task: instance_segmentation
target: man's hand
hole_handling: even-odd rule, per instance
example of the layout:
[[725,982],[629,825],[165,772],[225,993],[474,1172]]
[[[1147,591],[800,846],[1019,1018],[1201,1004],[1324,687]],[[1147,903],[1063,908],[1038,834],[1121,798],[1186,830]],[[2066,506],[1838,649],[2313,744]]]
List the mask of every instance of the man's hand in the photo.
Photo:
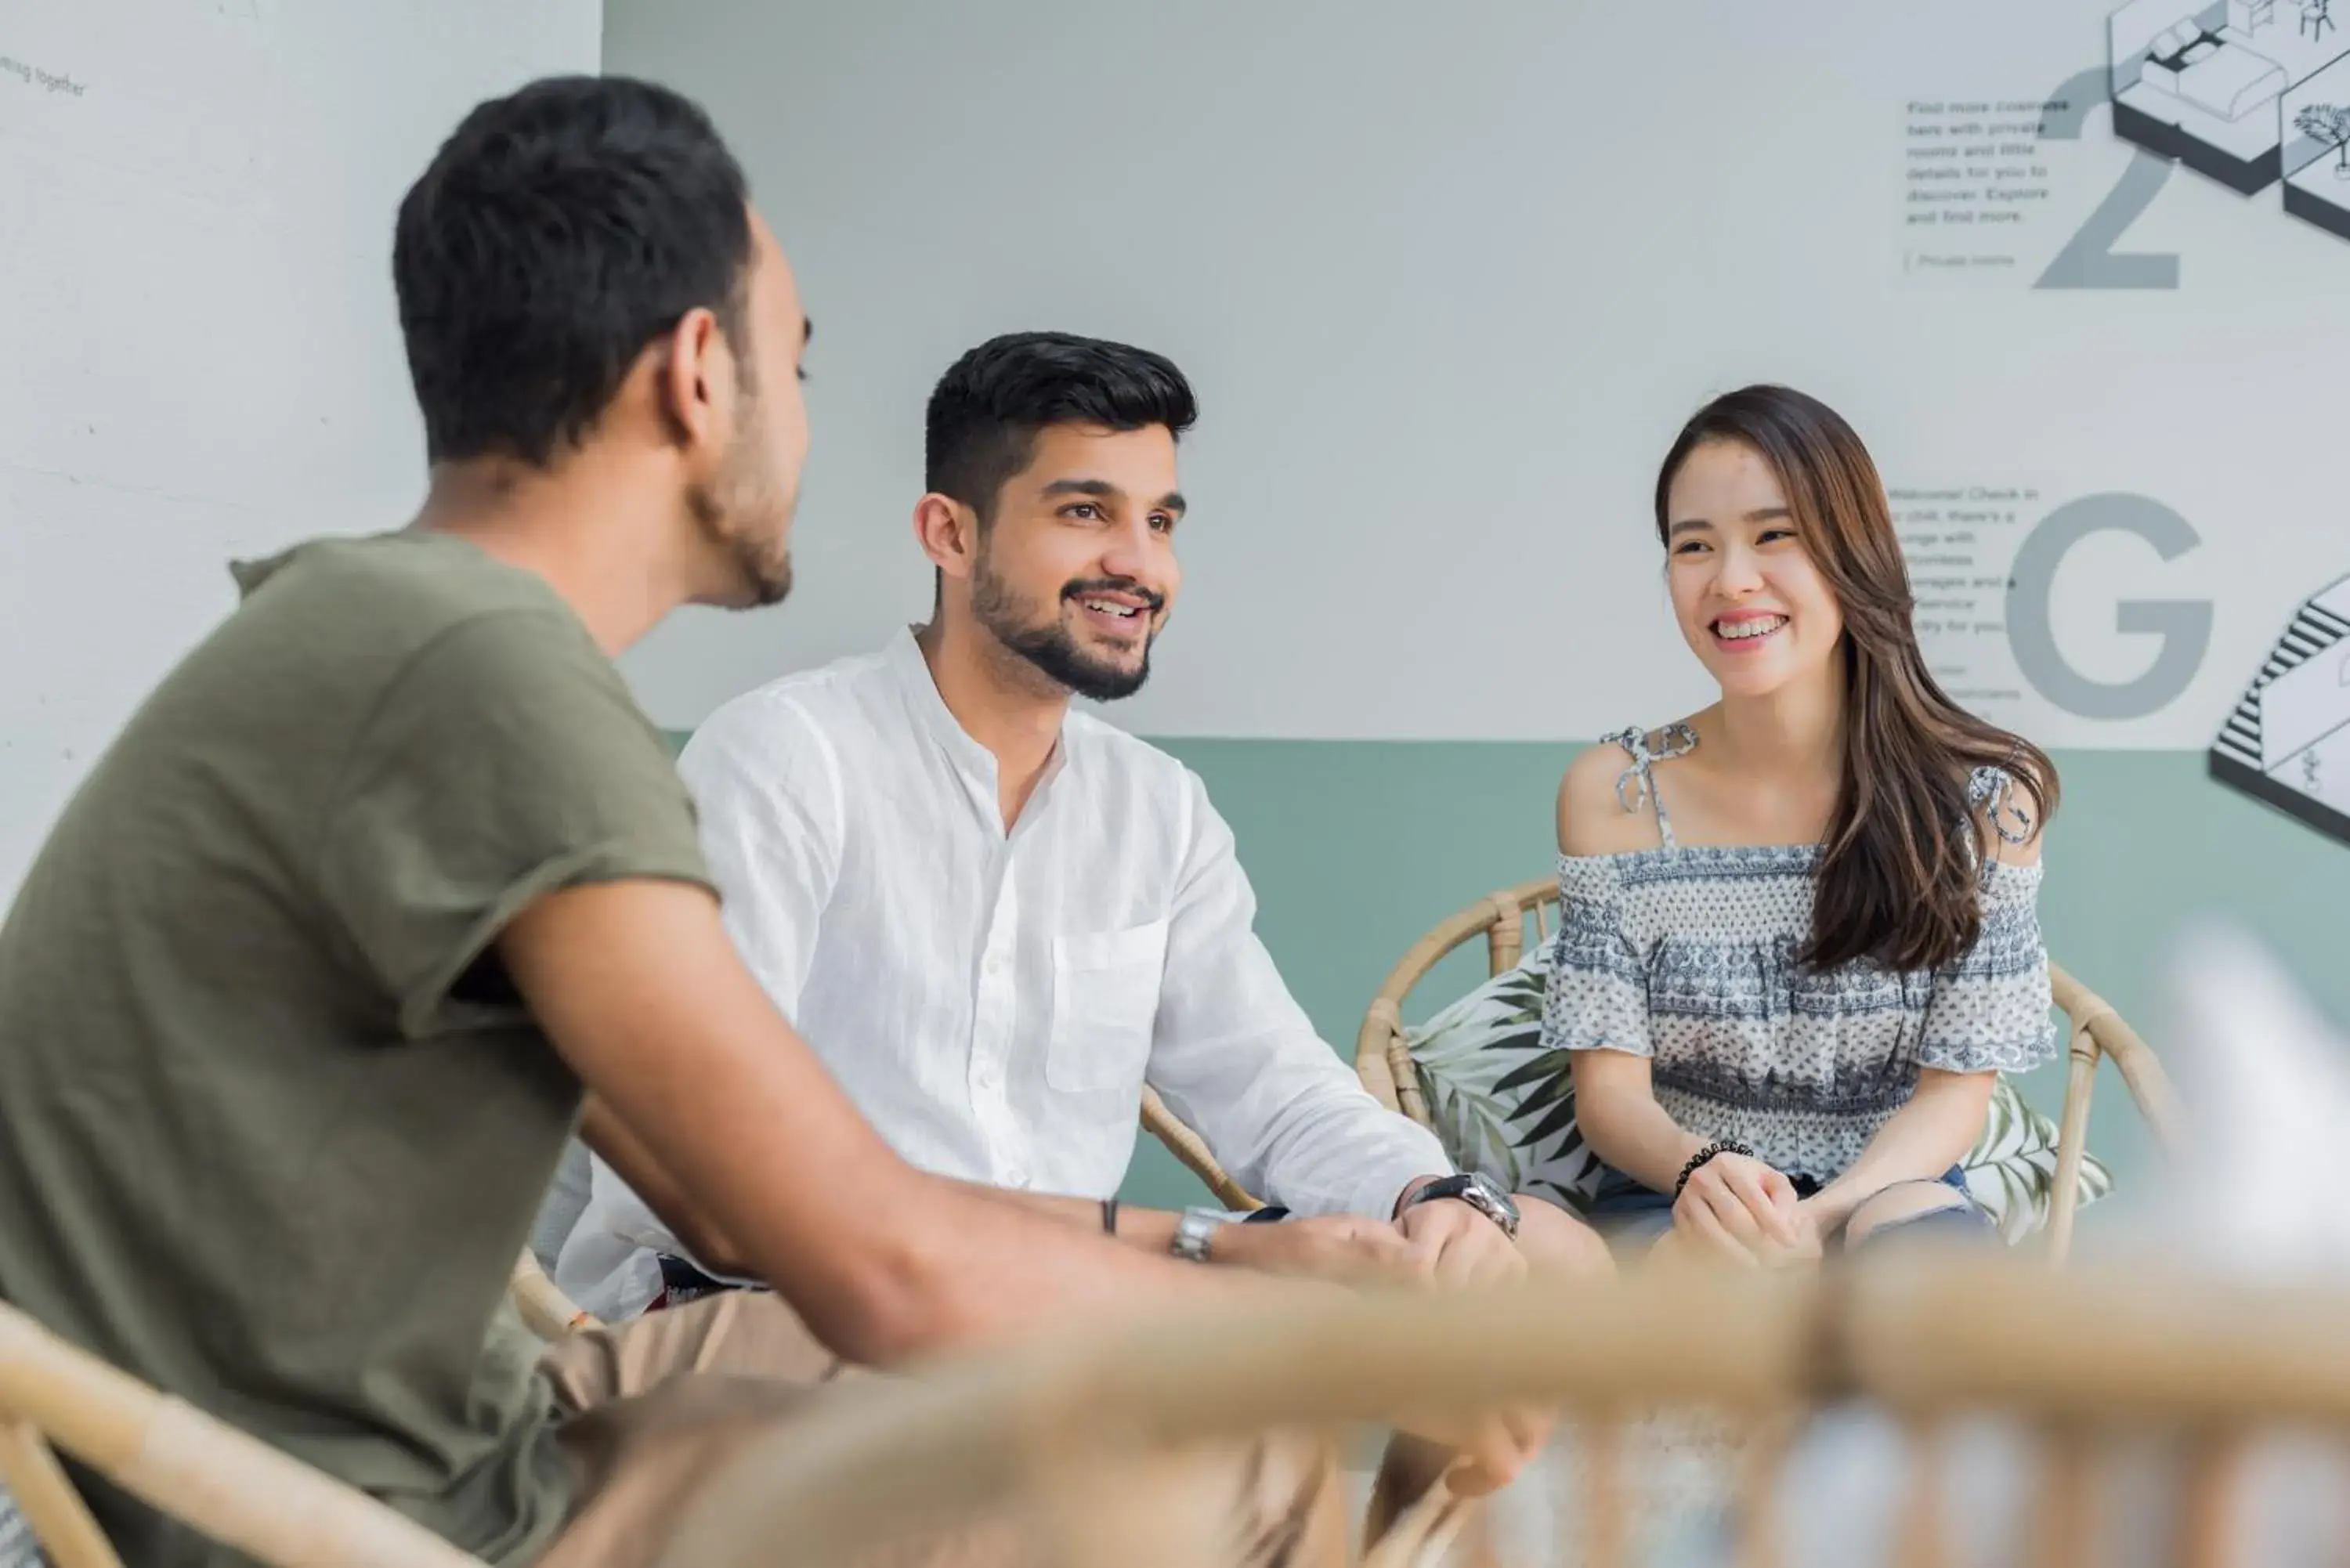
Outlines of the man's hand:
[[1215,1231],[1209,1249],[1210,1262],[1282,1274],[1318,1278],[1357,1284],[1410,1283],[1426,1278],[1425,1262],[1397,1226],[1354,1214],[1333,1214],[1270,1223],[1225,1225]]
[[1818,1229],[1802,1213],[1792,1181],[1764,1162],[1733,1152],[1716,1155],[1690,1175],[1673,1210],[1674,1229],[1687,1251],[1746,1267],[1778,1266],[1820,1255]]
[[[1492,1218],[1461,1199],[1438,1199],[1404,1207],[1398,1223],[1431,1282],[1440,1286],[1499,1285],[1524,1279],[1527,1260]],[[1507,1484],[1542,1448],[1555,1423],[1556,1412],[1518,1406],[1490,1413],[1449,1440],[1455,1453],[1445,1472],[1447,1483],[1458,1496],[1483,1496]],[[1415,1428],[1428,1436],[1438,1435],[1425,1428]]]
[[1524,1277],[1526,1261],[1498,1224],[1479,1210],[1460,1199],[1438,1199],[1407,1207],[1397,1224],[1420,1262],[1426,1277],[1436,1283],[1453,1286],[1511,1282]]

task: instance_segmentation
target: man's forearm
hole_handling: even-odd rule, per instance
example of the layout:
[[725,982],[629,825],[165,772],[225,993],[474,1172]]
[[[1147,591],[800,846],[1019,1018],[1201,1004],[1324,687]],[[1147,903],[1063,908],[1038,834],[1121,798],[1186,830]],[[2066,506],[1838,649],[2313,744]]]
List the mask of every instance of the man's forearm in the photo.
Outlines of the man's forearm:
[[[723,1276],[754,1277],[738,1247],[687,1197],[681,1186],[602,1102],[590,1097],[582,1116],[580,1135],[672,1233],[698,1266]],[[1099,1201],[1027,1192],[946,1178],[937,1179],[950,1189],[1084,1230],[1105,1231],[1105,1206]],[[1116,1240],[1141,1251],[1162,1254],[1170,1251],[1180,1217],[1171,1212],[1120,1205],[1116,1213]]]
[[650,1210],[700,1267],[723,1276],[749,1277],[742,1253],[701,1207],[693,1203],[676,1179],[601,1101],[590,1095],[584,1106],[578,1133],[582,1139]]
[[[1105,1232],[1105,1205],[1098,1200],[1039,1194],[941,1178],[957,1189],[1096,1232]],[[1180,1219],[1176,1213],[1119,1204],[1116,1211],[1116,1240],[1144,1251],[1164,1254],[1170,1251]]]

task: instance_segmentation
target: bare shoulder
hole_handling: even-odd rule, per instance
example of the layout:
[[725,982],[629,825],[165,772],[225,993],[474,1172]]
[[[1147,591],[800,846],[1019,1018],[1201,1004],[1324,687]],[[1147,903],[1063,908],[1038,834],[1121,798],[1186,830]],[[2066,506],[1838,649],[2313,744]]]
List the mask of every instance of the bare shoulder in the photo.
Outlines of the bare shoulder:
[[1590,746],[1579,753],[1568,766],[1562,780],[1557,803],[1557,832],[1560,852],[1571,856],[1605,855],[1653,846],[1656,832],[1645,814],[1627,810],[1617,784],[1634,765],[1634,758],[1622,745],[1611,741]]
[[2026,775],[1991,769],[1980,790],[1970,790],[1970,801],[1976,812],[1981,838],[1991,860],[2004,864],[2024,866],[2039,864],[2042,857],[2043,796],[2029,786]]

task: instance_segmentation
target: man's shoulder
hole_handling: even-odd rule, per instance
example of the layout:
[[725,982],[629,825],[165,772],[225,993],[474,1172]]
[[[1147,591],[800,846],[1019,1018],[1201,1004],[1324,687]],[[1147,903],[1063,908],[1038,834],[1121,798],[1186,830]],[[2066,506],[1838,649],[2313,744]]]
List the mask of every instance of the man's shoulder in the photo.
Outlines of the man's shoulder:
[[1065,722],[1065,733],[1085,750],[1092,763],[1106,774],[1158,790],[1187,791],[1194,777],[1191,769],[1174,755],[1128,732],[1091,714],[1072,710]]
[[332,618],[351,632],[382,630],[421,640],[473,619],[506,613],[576,620],[555,590],[533,572],[494,559],[477,547],[453,536],[413,530],[402,533],[313,540],[265,561],[236,563],[232,569],[244,597],[244,612],[255,617]]
[[884,656],[863,653],[777,677],[723,701],[695,730],[690,746],[753,744],[781,731],[828,736],[845,723],[868,722],[879,686],[886,673]]

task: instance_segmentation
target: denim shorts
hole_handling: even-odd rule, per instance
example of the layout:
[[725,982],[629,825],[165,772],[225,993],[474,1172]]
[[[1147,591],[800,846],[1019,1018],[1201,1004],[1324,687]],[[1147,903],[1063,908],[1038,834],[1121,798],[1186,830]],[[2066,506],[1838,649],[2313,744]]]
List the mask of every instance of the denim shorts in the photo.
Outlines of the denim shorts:
[[[1606,1171],[1587,1216],[1590,1224],[1614,1247],[1640,1251],[1672,1229],[1673,1197],[1650,1189],[1611,1168]],[[1991,1214],[1967,1193],[1962,1168],[1954,1166],[1938,1179],[1956,1189],[1965,1200],[1962,1204],[1873,1229],[1863,1246],[1898,1233],[1908,1237],[1929,1234],[1937,1240],[1995,1240],[1998,1233]],[[1791,1179],[1800,1199],[1814,1196],[1821,1185],[1806,1176]],[[1831,1251],[1844,1246],[1840,1232],[1825,1240]]]

